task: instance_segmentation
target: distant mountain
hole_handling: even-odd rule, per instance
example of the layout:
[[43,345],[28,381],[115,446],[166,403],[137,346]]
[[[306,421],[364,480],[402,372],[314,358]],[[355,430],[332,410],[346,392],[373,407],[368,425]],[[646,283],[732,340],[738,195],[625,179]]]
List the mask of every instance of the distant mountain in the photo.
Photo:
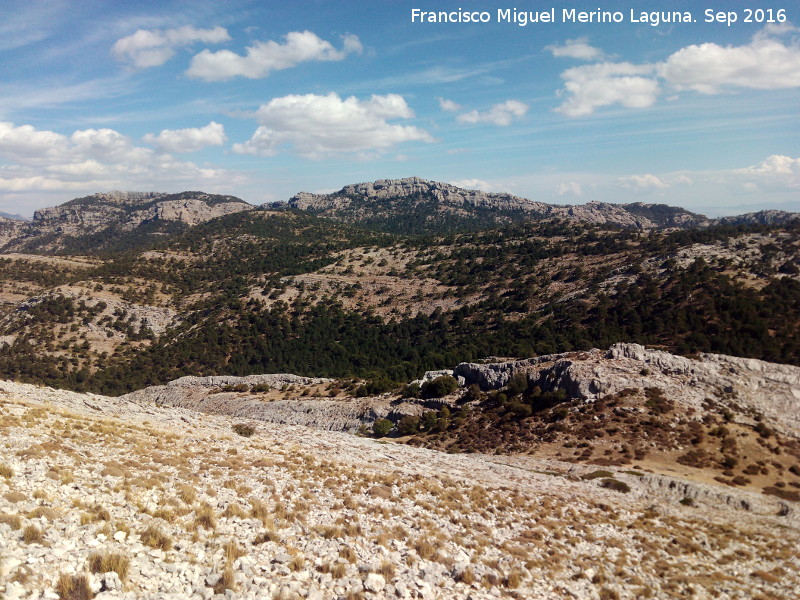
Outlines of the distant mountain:
[[489,193],[477,190],[467,190],[448,184],[413,177],[399,180],[379,180],[374,182],[349,185],[332,194],[313,194],[301,192],[288,201],[288,206],[328,218],[356,224],[373,229],[405,234],[418,233],[448,233],[456,231],[475,230],[522,221],[557,218],[599,224],[609,224],[638,229],[703,227],[711,224],[709,219],[681,208],[658,204],[615,204],[592,202],[584,205],[562,206],[533,201],[504,193]]
[[800,219],[800,213],[775,210],[763,210],[761,211],[748,213],[739,215],[723,217],[716,220],[719,224],[732,225],[752,224],[773,225],[782,225]]
[[[517,223],[558,220],[639,230],[706,228],[713,225],[784,225],[800,217],[798,213],[769,210],[713,220],[679,207],[641,203],[619,204],[592,202],[582,205],[552,205],[507,194],[464,189],[448,184],[413,177],[348,185],[331,194],[298,193],[288,201],[264,205],[259,212],[292,209],[333,222],[351,225],[375,232],[405,235],[436,235],[485,230]],[[234,196],[188,191],[176,194],[114,191],[74,199],[59,206],[36,210],[32,222],[0,216],[0,252],[18,252],[52,254],[92,254],[149,248],[160,241],[222,216],[254,210],[254,206]]]
[[25,217],[21,215],[7,213],[0,211],[0,219],[6,219],[24,221],[30,220]]
[[232,196],[207,194],[203,192],[183,192],[176,195],[152,192],[116,192],[100,193],[72,200],[59,206],[37,210],[31,222],[12,222],[0,223],[0,242],[2,251],[81,253],[89,253],[138,247],[166,234],[174,234],[217,217],[255,208],[242,200]]

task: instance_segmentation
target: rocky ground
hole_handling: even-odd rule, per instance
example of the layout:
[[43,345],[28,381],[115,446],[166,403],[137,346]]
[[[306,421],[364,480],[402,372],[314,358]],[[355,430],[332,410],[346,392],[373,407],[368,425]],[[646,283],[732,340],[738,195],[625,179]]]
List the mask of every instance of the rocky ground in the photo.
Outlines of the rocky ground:
[[0,386],[0,582],[5,598],[440,598],[795,598],[800,590],[799,523],[796,513],[763,503],[758,510],[745,510],[753,495],[744,490],[715,485],[687,499],[683,481],[611,466],[603,472],[592,466],[518,456],[458,455],[302,427],[241,420],[178,408],[3,382]]

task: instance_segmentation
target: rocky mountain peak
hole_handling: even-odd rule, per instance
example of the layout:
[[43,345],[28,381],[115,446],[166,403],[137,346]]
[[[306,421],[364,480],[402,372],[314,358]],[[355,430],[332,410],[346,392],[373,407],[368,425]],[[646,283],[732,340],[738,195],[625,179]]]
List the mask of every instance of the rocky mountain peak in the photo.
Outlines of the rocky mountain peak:
[[448,229],[443,222],[449,220],[455,229],[469,229],[539,218],[553,218],[597,224],[607,224],[639,229],[704,227],[713,223],[708,218],[681,208],[658,204],[633,203],[629,204],[614,204],[594,201],[581,205],[555,205],[531,200],[510,194],[460,188],[450,184],[412,177],[402,179],[384,180],[348,185],[331,194],[314,194],[301,192],[288,201],[288,206],[330,218],[354,222],[380,229],[395,230],[398,223],[386,225],[388,220],[411,216],[417,220],[414,232],[429,230],[439,231]]
[[30,224],[20,222],[0,232],[0,242],[4,251],[47,251],[62,250],[75,240],[92,236],[102,236],[109,239],[147,229],[148,234],[156,233],[166,227],[175,226],[181,227],[198,225],[214,218],[255,208],[235,196],[208,194],[204,192],[185,192],[174,194],[155,192],[132,192],[112,191],[74,199],[58,206],[37,210]]
[[441,204],[456,207],[488,208],[499,210],[520,210],[526,212],[545,212],[549,205],[504,193],[496,193],[470,189],[464,189],[450,184],[426,180],[418,177],[410,177],[401,179],[385,179],[369,182],[347,185],[337,192],[330,194],[314,194],[301,192],[289,200],[289,206],[313,212],[319,212],[351,205],[355,200],[380,200],[422,197],[431,199]]

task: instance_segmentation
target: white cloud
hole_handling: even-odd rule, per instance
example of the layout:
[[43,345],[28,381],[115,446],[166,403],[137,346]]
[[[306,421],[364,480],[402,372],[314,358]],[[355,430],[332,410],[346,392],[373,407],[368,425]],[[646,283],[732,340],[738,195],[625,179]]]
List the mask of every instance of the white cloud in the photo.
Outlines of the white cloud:
[[515,118],[520,118],[527,113],[528,107],[526,104],[516,100],[510,100],[493,106],[487,112],[480,112],[476,110],[462,114],[457,117],[457,121],[464,123],[478,123],[483,122],[499,126],[507,126],[511,124]]
[[242,144],[234,144],[233,151],[237,153],[265,156],[276,155],[282,148],[288,148],[305,158],[317,159],[336,154],[359,153],[363,155],[383,151],[402,142],[413,141],[434,141],[428,132],[415,126],[392,124],[387,120],[412,118],[414,114],[401,95],[391,94],[383,96],[374,95],[368,100],[360,100],[355,97],[341,98],[334,92],[324,96],[312,94],[302,95],[290,95],[274,99],[257,109],[255,116],[260,125],[250,139]]
[[[800,88],[800,45],[796,42],[785,44],[775,37],[797,29],[787,25],[772,25],[766,27],[754,36],[749,44],[741,46],[721,46],[712,42],[687,46],[670,55],[664,62],[653,64],[610,63],[606,62],[576,67],[564,71],[561,76],[566,82],[558,95],[567,97],[556,110],[570,118],[592,114],[597,108],[618,104],[626,107],[641,108],[652,106],[661,94],[661,84],[665,83],[674,90],[690,90],[705,94],[715,94],[738,88],[763,89]],[[564,47],[547,47],[554,51],[567,52],[570,40]]]
[[178,130],[172,130],[166,129],[161,131],[158,136],[151,134],[144,135],[143,140],[147,143],[152,144],[167,152],[179,153],[194,152],[209,146],[219,146],[224,144],[227,139],[224,130],[224,126],[213,121],[201,128],[190,128]]
[[742,46],[723,46],[713,43],[706,43],[688,46],[677,51],[658,67],[659,75],[679,90],[691,90],[706,94],[715,94],[730,88],[778,89],[800,87],[800,46],[796,43],[785,45],[773,35],[788,32],[794,28],[785,27],[769,27],[756,34],[750,44]]
[[344,35],[342,49],[337,49],[329,42],[320,38],[311,31],[291,32],[286,36],[286,42],[282,44],[274,41],[258,42],[247,48],[245,57],[228,50],[212,52],[207,49],[194,56],[187,72],[188,76],[209,81],[223,81],[238,76],[254,79],[266,77],[272,72],[289,68],[303,62],[314,61],[341,61],[349,54],[362,52],[362,45],[356,35]]
[[450,184],[460,188],[467,189],[474,189],[478,190],[487,191],[491,189],[492,185],[488,182],[483,180],[477,179],[465,179],[461,180],[455,180],[450,182]]
[[156,29],[152,30],[139,29],[133,34],[118,40],[112,48],[112,53],[117,60],[131,64],[138,68],[145,68],[159,66],[168,61],[174,54],[176,48],[190,45],[196,42],[213,43],[220,43],[231,40],[227,30],[221,27],[216,27],[212,29],[199,29],[192,26],[186,26],[178,28],[163,30]]
[[769,187],[800,188],[800,158],[794,158],[783,155],[771,155],[759,163],[736,171],[735,173],[754,183]]
[[659,84],[654,78],[646,76],[651,74],[655,67],[648,65],[636,65],[629,63],[604,63],[575,67],[567,70],[560,76],[565,80],[564,91],[570,96],[555,110],[570,117],[584,116],[593,113],[596,108],[616,104],[620,104],[626,107],[637,108],[648,107],[655,103],[659,90]]
[[564,57],[585,60],[599,60],[604,57],[604,53],[600,49],[590,46],[586,37],[566,40],[563,46],[552,45],[546,46],[545,49],[551,51],[554,57]]
[[131,139],[111,129],[88,129],[75,131],[69,136],[46,130],[38,130],[29,125],[16,126],[8,122],[0,122],[0,157],[6,161],[0,168],[0,190],[15,192],[78,190],[89,192],[112,189],[162,189],[169,187],[203,184],[218,189],[230,184],[237,177],[223,170],[198,166],[190,162],[178,161],[170,155],[134,145]]
[[437,97],[438,102],[441,109],[447,111],[452,112],[456,111],[461,110],[462,106],[455,102],[451,100],[440,97]]
[[573,195],[578,196],[583,195],[583,186],[578,182],[571,181],[569,182],[561,182],[555,186],[554,193],[558,196]]
[[643,175],[634,175],[618,178],[618,184],[622,187],[641,192],[645,192],[655,190],[663,190],[671,187],[664,179],[652,174],[645,174]]

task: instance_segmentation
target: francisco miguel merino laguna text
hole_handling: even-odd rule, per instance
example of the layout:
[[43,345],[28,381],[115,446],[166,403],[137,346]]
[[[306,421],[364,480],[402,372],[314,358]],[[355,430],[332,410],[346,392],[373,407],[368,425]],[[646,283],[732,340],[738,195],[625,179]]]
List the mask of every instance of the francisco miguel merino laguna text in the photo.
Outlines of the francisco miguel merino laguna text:
[[[524,11],[513,8],[497,9],[494,21],[501,23],[513,23],[523,27],[529,24],[544,23],[620,23],[625,22],[647,24],[654,27],[666,23],[692,23],[697,21],[690,11],[637,11],[631,8],[626,19],[626,14],[621,11],[604,11],[599,8],[593,11],[582,11],[572,8],[562,8],[559,13],[555,8],[539,11]],[[452,11],[426,11],[413,7],[411,14],[411,23],[488,23],[493,21],[490,11],[471,11],[459,9]],[[742,22],[767,23],[782,23],[786,21],[785,9],[743,9]],[[708,9],[703,14],[705,23],[715,22],[730,25],[740,19],[737,11],[719,11]]]

